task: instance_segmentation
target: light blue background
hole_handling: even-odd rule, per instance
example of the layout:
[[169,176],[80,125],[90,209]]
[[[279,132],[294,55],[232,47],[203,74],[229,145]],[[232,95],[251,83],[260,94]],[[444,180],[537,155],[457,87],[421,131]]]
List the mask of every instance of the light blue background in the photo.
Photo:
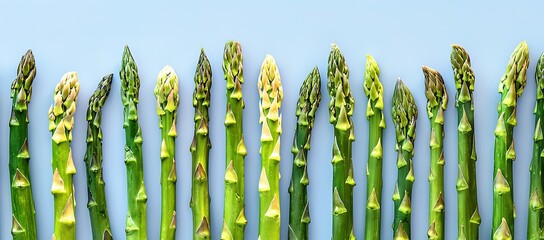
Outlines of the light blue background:
[[544,4],[498,1],[492,3],[455,2],[407,2],[357,3],[349,1],[272,1],[265,2],[209,1],[148,2],[120,1],[77,2],[72,1],[38,2],[28,5],[14,0],[0,6],[0,127],[0,228],[0,239],[10,239],[11,225],[8,168],[8,124],[10,109],[9,88],[21,55],[30,47],[34,51],[38,71],[30,108],[30,136],[31,168],[40,239],[50,239],[53,229],[53,203],[51,194],[50,137],[47,126],[47,111],[52,101],[53,89],[65,71],[78,71],[81,86],[72,147],[78,172],[75,176],[77,208],[77,233],[79,239],[90,239],[84,161],[87,101],[102,76],[111,72],[115,73],[113,88],[103,112],[104,148],[104,172],[113,235],[117,239],[124,239],[126,204],[126,181],[123,150],[124,136],[118,74],[123,46],[129,44],[139,68],[142,82],[139,110],[144,139],[145,179],[148,196],[148,239],[158,239],[160,210],[160,170],[159,149],[160,139],[153,90],[159,70],[166,64],[172,64],[181,79],[177,150],[178,168],[178,239],[191,239],[191,211],[189,207],[191,171],[189,147],[193,132],[192,107],[193,76],[200,48],[205,48],[214,70],[210,127],[213,146],[210,157],[211,226],[213,239],[218,239],[221,231],[223,204],[225,84],[221,67],[223,46],[227,40],[235,39],[242,43],[246,84],[243,90],[246,104],[244,129],[248,151],[246,161],[247,239],[257,239],[258,209],[259,136],[257,79],[261,62],[267,52],[274,56],[280,69],[284,90],[281,174],[282,239],[286,239],[288,216],[288,188],[292,159],[290,151],[294,130],[296,104],[299,86],[314,65],[318,66],[322,75],[323,98],[315,126],[309,164],[311,213],[310,239],[331,239],[331,160],[332,128],[328,121],[326,82],[327,59],[331,42],[336,42],[344,53],[351,72],[350,80],[356,103],[354,117],[356,139],[353,156],[356,184],[354,194],[355,209],[354,220],[356,237],[363,239],[366,183],[367,125],[364,113],[366,101],[362,87],[366,54],[372,54],[379,63],[385,91],[385,114],[388,126],[385,132],[382,237],[392,239],[393,203],[391,199],[396,175],[393,127],[390,114],[391,98],[396,78],[401,77],[413,92],[420,110],[417,132],[412,227],[413,239],[426,239],[427,226],[429,153],[428,145],[429,125],[426,117],[422,64],[441,71],[449,90],[450,100],[446,114],[446,239],[456,239],[457,231],[456,189],[456,113],[453,100],[455,94],[449,58],[451,43],[459,43],[470,53],[477,80],[475,97],[478,162],[478,187],[482,222],[480,234],[483,239],[490,237],[492,212],[493,131],[496,121],[497,86],[512,50],[522,39],[529,42],[531,60],[526,91],[518,103],[518,125],[515,135],[518,159],[515,164],[516,239],[525,239],[528,195],[528,171],[532,147],[535,63],[544,46],[541,16]]

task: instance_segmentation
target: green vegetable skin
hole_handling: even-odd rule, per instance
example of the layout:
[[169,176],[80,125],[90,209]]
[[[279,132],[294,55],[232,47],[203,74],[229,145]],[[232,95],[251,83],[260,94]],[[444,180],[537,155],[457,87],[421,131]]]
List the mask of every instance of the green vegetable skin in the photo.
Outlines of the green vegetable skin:
[[176,179],[175,146],[175,139],[177,135],[176,123],[177,115],[177,108],[179,103],[178,82],[178,77],[172,67],[167,65],[162,69],[158,75],[157,82],[154,92],[157,99],[157,113],[159,117],[159,127],[161,130],[161,136],[162,140],[160,148],[161,170],[161,217],[160,240],[175,239],[176,225]]
[[416,122],[418,114],[418,110],[411,93],[405,84],[399,79],[396,84],[393,96],[392,116],[395,127],[396,137],[396,144],[395,149],[398,153],[397,165],[398,171],[398,178],[393,196],[394,206],[394,220],[393,227],[395,240],[405,240],[410,239],[411,233],[410,223],[411,221],[411,200],[412,187],[415,179],[412,159],[414,155],[414,145],[416,133]]
[[529,54],[526,42],[522,42],[516,48],[512,54],[505,73],[501,79],[498,90],[501,95],[501,99],[498,105],[498,113],[499,117],[495,131],[494,170],[493,216],[493,239],[513,239],[514,235],[514,221],[515,211],[513,199],[513,173],[512,164],[516,156],[514,148],[513,133],[514,128],[517,124],[516,115],[516,106],[517,98],[522,95],[526,82],[526,71],[529,64]]
[[31,50],[28,50],[21,60],[18,67],[16,79],[12,83],[10,95],[12,99],[12,110],[10,122],[10,144],[9,153],[10,159],[9,164],[11,187],[12,211],[12,227],[11,232],[14,240],[37,239],[37,234],[34,203],[31,186],[29,166],[30,155],[28,151],[28,126],[29,122],[28,115],[28,106],[30,102],[32,90],[32,84],[36,75],[35,60]]
[[447,90],[442,77],[436,70],[423,66],[422,69],[425,76],[425,86],[427,101],[427,112],[430,122],[431,133],[430,136],[430,171],[428,179],[430,184],[429,207],[429,227],[427,233],[429,239],[444,239],[444,210],[445,206],[444,201],[444,165],[445,163],[443,146],[444,130],[444,112],[447,106],[448,100]]
[[247,223],[245,215],[244,180],[244,159],[247,152],[244,141],[243,132],[243,116],[244,102],[242,94],[242,84],[244,83],[242,62],[243,62],[241,46],[238,42],[230,41],[225,44],[223,59],[223,65],[224,77],[226,81],[226,95],[227,103],[225,119],[226,139],[226,163],[225,178],[224,221],[221,236],[221,240],[244,239],[244,230]]
[[354,100],[350,89],[348,80],[349,76],[349,70],[344,58],[337,46],[333,43],[328,61],[328,83],[327,85],[330,97],[329,110],[330,122],[334,127],[334,140],[332,152],[333,178],[333,221],[332,240],[338,240],[355,239],[353,228],[353,187],[356,185],[353,177],[352,152],[352,143],[355,139],[352,118],[354,107]]
[[147,197],[145,189],[143,168],[142,145],[143,140],[140,126],[138,122],[138,118],[137,105],[139,101],[139,93],[140,81],[137,67],[128,46],[125,46],[120,73],[121,83],[121,98],[124,109],[124,125],[126,142],[125,149],[125,161],[127,172],[128,209],[125,230],[127,239],[132,240],[147,239],[146,220],[146,207]]
[[283,97],[283,90],[278,69],[274,59],[271,55],[267,55],[261,67],[258,83],[258,89],[260,97],[259,105],[260,115],[259,121],[262,125],[261,140],[261,171],[258,189],[260,197],[259,200],[259,240],[280,240],[280,228],[281,218],[280,214],[279,169],[280,153],[281,117],[280,110]]
[[190,203],[193,213],[193,239],[210,239],[210,208],[208,182],[208,169],[209,151],[211,147],[211,142],[209,136],[209,118],[208,109],[210,105],[210,95],[212,75],[211,68],[207,56],[202,48],[194,78],[195,88],[193,95],[193,105],[195,108],[194,123],[195,121],[194,136],[190,150],[192,154],[192,167],[193,171],[192,190],[192,194]]
[[89,106],[87,110],[87,120],[88,124],[87,133],[87,148],[85,156],[88,190],[88,206],[91,223],[93,240],[113,239],[111,231],[106,202],[105,187],[102,168],[103,155],[102,150],[102,131],[100,126],[102,117],[102,108],[109,95],[113,74],[104,76],[94,93],[90,98],[89,102]]
[[365,230],[365,239],[380,239],[381,219],[381,210],[382,188],[382,157],[383,159],[382,136],[383,130],[386,126],[383,110],[383,87],[379,79],[380,70],[376,62],[372,56],[367,55],[365,78],[363,86],[365,94],[368,99],[366,113],[367,120],[369,121],[369,136],[367,173],[367,196]]
[[474,101],[473,94],[475,78],[471,66],[470,58],[465,49],[458,45],[452,45],[451,59],[451,63],[454,73],[454,77],[456,89],[456,100],[455,104],[458,112],[458,177],[456,185],[458,193],[458,239],[462,239],[474,240],[479,239],[479,227],[481,220],[478,209],[476,169],[476,161],[477,157],[476,153],[474,129]]
[[54,197],[54,233],[51,239],[58,240],[66,240],[75,239],[76,235],[75,203],[73,179],[76,169],[73,162],[72,153],[70,146],[72,139],[72,128],[74,125],[74,116],[76,109],[76,104],[79,91],[79,84],[76,72],[69,72],[64,75],[59,83],[55,88],[54,103],[49,110],[49,129],[52,133],[52,165],[53,175],[51,191]]
[[307,157],[311,142],[311,132],[314,124],[315,114],[318,108],[321,98],[320,86],[321,84],[321,79],[318,68],[316,66],[304,81],[300,89],[296,112],[297,122],[293,144],[292,151],[294,159],[293,160],[292,176],[289,190],[290,194],[289,239],[294,240],[299,240],[308,239],[308,226],[310,222],[310,218],[309,205],[307,193],[307,186],[309,183],[307,168],[308,161]]

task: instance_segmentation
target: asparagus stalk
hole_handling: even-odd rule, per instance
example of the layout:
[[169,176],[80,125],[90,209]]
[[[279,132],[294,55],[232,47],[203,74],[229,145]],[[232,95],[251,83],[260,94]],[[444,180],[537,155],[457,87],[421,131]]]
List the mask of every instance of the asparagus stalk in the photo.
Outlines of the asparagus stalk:
[[309,205],[307,193],[307,186],[309,182],[307,170],[307,158],[311,143],[311,133],[314,123],[315,115],[321,99],[320,84],[321,86],[321,79],[318,68],[315,67],[304,81],[300,89],[296,112],[297,119],[297,123],[293,145],[291,150],[293,154],[293,161],[292,176],[289,189],[290,194],[289,239],[294,240],[298,240],[309,239],[308,234],[308,226],[310,222],[310,218]]
[[211,68],[207,56],[202,48],[194,78],[195,84],[195,89],[193,95],[193,105],[195,108],[194,123],[195,121],[194,136],[190,150],[192,154],[192,167],[193,171],[192,190],[192,194],[190,203],[193,213],[193,239],[210,239],[210,205],[209,200],[208,177],[207,173],[208,169],[209,151],[211,147],[211,142],[209,136],[209,118],[208,109],[210,105],[210,95],[212,75]]
[[54,233],[51,239],[58,240],[64,240],[75,239],[76,236],[75,201],[73,179],[76,169],[72,157],[72,152],[70,146],[72,139],[72,129],[74,125],[74,117],[79,89],[78,77],[76,72],[68,72],[63,76],[61,80],[55,88],[54,103],[50,108],[48,113],[49,119],[49,129],[52,133],[52,166],[53,174],[51,191],[54,198]]
[[429,227],[427,233],[429,239],[441,240],[445,238],[444,233],[444,211],[445,207],[444,200],[444,166],[445,162],[444,157],[443,143],[444,133],[444,112],[446,109],[448,101],[448,94],[442,76],[434,69],[424,66],[422,67],[425,77],[425,86],[427,101],[427,112],[430,122],[431,133],[430,136],[430,172],[428,177],[430,186],[429,205]]
[[28,106],[30,102],[32,90],[32,83],[36,75],[35,60],[31,50],[28,50],[21,60],[18,67],[16,79],[12,83],[10,95],[12,99],[12,110],[10,122],[10,143],[9,154],[10,158],[9,165],[11,188],[12,212],[12,227],[11,232],[14,240],[21,239],[37,239],[37,234],[34,203],[31,186],[29,166],[30,155],[28,151]]
[[161,217],[160,240],[175,239],[176,225],[176,178],[175,147],[175,139],[177,135],[176,125],[177,113],[177,108],[179,103],[178,84],[178,77],[172,67],[167,65],[159,73],[154,93],[157,99],[157,113],[159,117],[159,127],[161,130],[161,135],[162,139],[160,151],[161,167]]
[[243,60],[241,47],[239,43],[234,41],[230,41],[225,44],[223,59],[223,65],[224,77],[226,81],[226,95],[227,103],[225,120],[226,138],[226,160],[225,181],[224,218],[223,229],[221,235],[221,239],[225,240],[240,239],[244,239],[244,230],[247,223],[245,216],[244,179],[244,161],[247,151],[244,143],[243,130],[243,110],[245,106],[242,94],[242,84],[244,83],[242,62]]
[[332,44],[331,50],[328,61],[328,83],[327,85],[330,97],[329,110],[330,122],[334,127],[334,140],[332,152],[333,178],[333,221],[332,240],[338,240],[355,239],[353,231],[353,189],[355,182],[353,177],[352,154],[352,143],[355,139],[352,118],[354,107],[354,100],[348,83],[349,73],[348,67],[342,54],[336,44]]
[[376,62],[372,56],[367,55],[366,67],[364,85],[364,92],[368,99],[366,113],[367,120],[369,121],[369,136],[367,174],[367,196],[365,230],[365,239],[380,239],[381,219],[381,214],[382,180],[382,160],[383,156],[382,145],[382,133],[386,126],[383,111],[383,87],[379,79],[380,70]]
[[451,63],[454,73],[454,77],[456,89],[456,100],[455,104],[458,112],[458,177],[456,185],[458,193],[458,239],[463,239],[474,240],[479,239],[479,227],[481,220],[478,209],[476,169],[476,161],[477,157],[476,153],[474,129],[474,101],[473,94],[475,78],[471,66],[470,58],[465,49],[458,45],[452,45],[451,59]]
[[126,142],[125,149],[125,161],[127,172],[128,210],[127,215],[125,232],[128,240],[147,239],[146,220],[146,208],[147,196],[145,191],[143,165],[142,144],[143,140],[140,126],[138,122],[138,118],[137,105],[139,101],[139,93],[140,81],[136,64],[128,47],[129,46],[125,46],[120,73],[121,83],[121,98],[124,109],[124,125]]
[[414,155],[414,149],[416,122],[418,114],[418,110],[410,91],[404,83],[399,79],[396,84],[393,96],[392,118],[395,126],[396,138],[396,144],[395,149],[398,154],[397,162],[398,172],[398,178],[393,197],[395,207],[395,211],[393,227],[395,240],[405,240],[410,239],[411,234],[410,230],[411,214],[411,200],[412,187],[415,179],[412,159]]
[[258,83],[258,89],[260,97],[259,105],[260,115],[259,121],[262,125],[261,139],[261,171],[258,189],[260,197],[259,200],[259,240],[280,240],[280,225],[281,221],[280,210],[279,180],[280,176],[279,170],[280,152],[280,136],[282,132],[280,110],[283,97],[283,90],[278,69],[274,59],[271,55],[267,55],[261,67]]
[[87,133],[87,148],[85,157],[88,191],[88,206],[92,229],[92,235],[94,240],[112,239],[111,229],[108,215],[105,191],[105,185],[103,177],[102,164],[103,159],[102,146],[102,132],[101,128],[102,108],[110,92],[113,73],[103,77],[94,93],[89,100],[89,106],[87,110],[87,120],[88,124]]

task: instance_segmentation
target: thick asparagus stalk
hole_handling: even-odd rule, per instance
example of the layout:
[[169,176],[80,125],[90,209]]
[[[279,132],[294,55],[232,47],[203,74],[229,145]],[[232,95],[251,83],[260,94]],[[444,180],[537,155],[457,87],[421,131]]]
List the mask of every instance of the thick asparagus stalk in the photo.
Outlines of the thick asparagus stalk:
[[333,43],[328,61],[328,83],[327,85],[330,97],[329,110],[330,122],[334,127],[334,139],[332,153],[333,177],[333,221],[332,240],[338,240],[355,239],[353,231],[353,188],[355,185],[355,181],[353,177],[352,154],[352,143],[355,139],[352,118],[354,107],[354,99],[351,92],[348,80],[349,76],[349,72],[348,67],[342,54],[337,46]]
[[498,113],[499,117],[495,131],[494,168],[493,220],[493,239],[512,239],[514,235],[514,227],[515,209],[513,200],[513,171],[512,166],[516,156],[514,147],[513,134],[514,127],[517,125],[516,112],[517,98],[522,95],[526,82],[526,71],[529,64],[529,54],[526,42],[522,42],[516,48],[512,54],[505,73],[501,79],[499,85],[499,93],[501,93],[501,99],[498,105]]
[[103,159],[102,146],[102,132],[101,128],[102,108],[109,95],[113,74],[110,74],[103,77],[94,93],[89,100],[89,106],[87,110],[87,120],[88,124],[87,133],[87,148],[85,157],[88,191],[88,206],[92,229],[92,235],[94,240],[112,239],[111,229],[108,214],[105,191],[105,185],[103,177],[102,164]]
[[79,89],[78,77],[76,72],[69,72],[64,75],[59,83],[55,88],[54,103],[49,110],[49,129],[52,133],[52,165],[53,175],[51,191],[54,197],[54,233],[51,239],[60,240],[66,240],[75,239],[76,236],[75,201],[73,179],[76,169],[72,157],[72,152],[70,146],[72,139],[72,129],[74,125],[74,117]]
[[456,89],[456,100],[455,104],[458,112],[458,177],[456,185],[458,193],[458,239],[463,239],[474,240],[479,239],[479,227],[481,220],[478,209],[476,169],[476,161],[477,157],[476,153],[474,129],[474,101],[473,94],[475,79],[471,66],[470,58],[465,49],[458,45],[452,45],[451,59],[451,63],[454,73],[454,77]]
[[195,89],[193,95],[193,105],[195,109],[194,122],[195,122],[194,131],[194,136],[190,150],[192,154],[192,167],[193,171],[192,190],[192,194],[190,203],[193,213],[193,239],[210,239],[210,208],[208,182],[208,169],[209,151],[211,147],[211,142],[209,136],[209,118],[208,109],[210,105],[210,96],[212,76],[211,67],[207,57],[202,48],[194,78],[195,84]]
[[382,160],[383,156],[382,147],[382,133],[386,126],[383,111],[383,87],[379,79],[380,70],[376,62],[372,56],[367,55],[365,78],[363,88],[368,99],[366,113],[367,120],[369,121],[369,132],[367,174],[367,196],[365,230],[365,239],[380,239],[381,219],[381,214],[382,180]]
[[299,92],[299,97],[296,110],[297,122],[293,144],[292,151],[294,157],[293,161],[292,176],[289,189],[290,195],[289,239],[294,240],[298,240],[309,239],[308,234],[308,225],[310,221],[309,203],[307,195],[307,186],[309,183],[307,168],[308,161],[307,158],[311,143],[311,133],[314,123],[315,115],[321,99],[320,84],[321,86],[321,79],[318,68],[316,66],[305,80],[302,85]]
[[423,66],[422,69],[425,76],[425,86],[427,101],[427,112],[430,122],[431,133],[430,136],[430,171],[428,179],[430,184],[429,207],[429,227],[427,233],[429,239],[444,239],[444,211],[445,207],[444,200],[444,165],[445,163],[443,146],[444,130],[444,112],[446,109],[448,101],[448,94],[442,76],[436,70]]
[[260,97],[259,105],[260,115],[259,121],[262,125],[261,139],[261,171],[258,189],[260,197],[259,200],[259,240],[280,240],[280,225],[281,221],[280,210],[279,180],[280,176],[279,170],[280,152],[280,136],[282,132],[280,110],[283,97],[283,90],[279,72],[274,59],[271,55],[267,55],[261,67],[258,83],[258,89]]
[[405,240],[410,239],[411,233],[410,223],[411,221],[411,200],[412,187],[415,179],[412,159],[414,155],[414,145],[416,134],[416,122],[418,114],[418,110],[411,93],[405,84],[399,79],[396,84],[393,97],[392,115],[396,133],[396,144],[395,149],[398,153],[397,163],[398,171],[398,178],[393,197],[395,207],[395,211],[393,227],[395,240]]
[[10,158],[9,165],[11,188],[12,218],[12,227],[11,232],[14,240],[21,239],[37,239],[37,234],[34,203],[31,186],[29,166],[30,155],[28,149],[28,126],[29,122],[28,115],[28,106],[31,98],[32,88],[32,83],[36,75],[35,60],[31,50],[28,50],[21,60],[18,67],[16,79],[12,83],[10,95],[12,99],[12,110],[10,122],[10,143],[9,154]]
[[176,225],[176,174],[175,151],[175,139],[177,135],[176,123],[177,115],[177,108],[179,103],[178,82],[178,77],[172,67],[167,65],[159,73],[154,93],[157,99],[157,113],[159,117],[159,127],[161,130],[161,136],[162,140],[160,149],[161,169],[161,217],[160,240],[175,239]]
[[125,46],[120,73],[121,83],[121,98],[124,109],[124,122],[123,126],[125,130],[125,161],[127,172],[128,209],[125,230],[127,239],[132,240],[147,239],[146,218],[146,206],[147,198],[144,182],[142,146],[143,140],[140,126],[138,122],[138,118],[137,105],[139,101],[139,93],[140,81],[136,64],[128,47],[129,46]]

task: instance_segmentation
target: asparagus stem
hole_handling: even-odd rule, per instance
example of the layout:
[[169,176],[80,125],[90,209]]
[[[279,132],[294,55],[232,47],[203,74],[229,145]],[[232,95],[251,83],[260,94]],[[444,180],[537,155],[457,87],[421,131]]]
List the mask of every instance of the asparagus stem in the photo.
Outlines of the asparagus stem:
[[17,76],[12,84],[10,95],[12,99],[12,109],[10,123],[10,141],[9,154],[10,158],[9,165],[11,189],[12,217],[12,227],[11,232],[14,240],[37,239],[37,233],[34,202],[32,193],[29,163],[30,157],[28,149],[28,126],[29,122],[28,115],[28,107],[30,102],[32,90],[32,84],[36,75],[35,60],[31,50],[29,50],[22,57],[17,70]]

